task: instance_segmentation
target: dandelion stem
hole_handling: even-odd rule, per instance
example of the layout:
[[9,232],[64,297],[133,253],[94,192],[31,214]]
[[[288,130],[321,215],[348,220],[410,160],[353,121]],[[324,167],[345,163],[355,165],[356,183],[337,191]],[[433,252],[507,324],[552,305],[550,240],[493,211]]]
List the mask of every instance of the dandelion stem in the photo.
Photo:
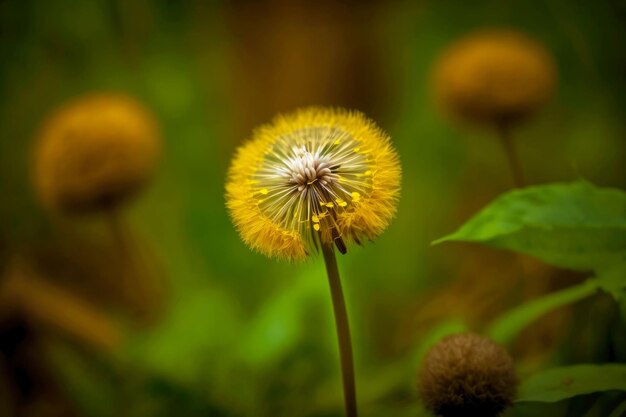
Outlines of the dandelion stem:
[[147,267],[142,261],[139,256],[139,251],[128,228],[116,207],[108,207],[105,211],[105,220],[109,229],[119,265],[121,269],[122,279],[123,285],[120,289],[120,296],[134,305],[136,309],[137,318],[144,322],[151,322],[154,305],[159,297],[160,289],[151,276]]
[[129,261],[131,249],[130,238],[123,221],[119,213],[116,208],[110,207],[106,209],[106,221],[113,240],[119,261],[124,263]]
[[521,188],[525,186],[525,177],[511,133],[510,124],[503,122],[497,124],[498,136],[502,145],[511,173],[516,188]]
[[322,244],[322,249],[324,257],[326,269],[329,281],[339,347],[346,417],[357,417],[357,409],[354,370],[353,358],[349,326],[348,317],[343,293],[334,250],[332,244]]

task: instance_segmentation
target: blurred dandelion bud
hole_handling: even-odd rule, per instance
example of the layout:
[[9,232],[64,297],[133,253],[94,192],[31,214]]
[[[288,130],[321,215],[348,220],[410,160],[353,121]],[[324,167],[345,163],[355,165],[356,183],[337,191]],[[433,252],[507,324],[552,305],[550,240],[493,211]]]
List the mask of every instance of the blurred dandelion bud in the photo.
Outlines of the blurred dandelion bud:
[[435,67],[433,80],[435,97],[443,109],[454,117],[468,123],[484,125],[514,124],[524,121],[551,97],[556,83],[556,74],[555,65],[551,56],[541,44],[521,33],[511,30],[487,30],[468,35],[450,46],[439,59]]
[[38,196],[44,205],[53,211],[67,214],[96,213],[101,215],[111,235],[113,247],[116,255],[114,264],[119,270],[114,275],[124,286],[119,288],[118,298],[126,299],[136,308],[142,320],[148,321],[153,318],[162,297],[162,289],[159,280],[149,269],[118,209],[123,202],[132,197],[152,178],[161,152],[161,140],[156,123],[151,114],[140,104],[130,97],[120,94],[94,94],[79,98],[61,107],[46,120],[35,144],[33,166],[34,183]]
[[401,171],[397,154],[390,144],[388,136],[361,113],[338,109],[309,108],[275,118],[272,122],[257,129],[250,140],[239,148],[230,167],[226,189],[227,208],[242,238],[249,246],[268,256],[299,260],[305,258],[320,246],[335,244],[340,252],[345,253],[347,243],[376,238],[387,227],[395,213],[399,192]]
[[512,359],[506,351],[489,339],[475,334],[468,333],[448,336],[432,347],[425,357],[419,377],[419,392],[425,406],[439,417],[497,417],[513,403],[518,383]]
[[115,207],[138,192],[153,175],[161,149],[161,143],[156,123],[148,111],[131,98],[120,94],[95,94],[79,98],[61,107],[45,122],[35,146],[34,155],[34,182],[39,197],[46,206],[67,213],[95,211]]

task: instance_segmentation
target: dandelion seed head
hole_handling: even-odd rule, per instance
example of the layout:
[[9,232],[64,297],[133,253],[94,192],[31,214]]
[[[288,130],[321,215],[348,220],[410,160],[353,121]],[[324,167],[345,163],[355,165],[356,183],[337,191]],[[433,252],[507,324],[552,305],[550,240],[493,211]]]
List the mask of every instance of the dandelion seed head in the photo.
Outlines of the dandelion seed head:
[[512,404],[516,394],[518,382],[512,359],[504,349],[489,339],[472,333],[449,335],[430,349],[423,362],[419,377],[419,393],[425,406],[437,416],[446,417],[497,417]]
[[253,248],[268,255],[296,260],[305,258],[321,245],[335,242],[341,252],[346,242],[360,242],[364,239],[373,239],[386,228],[395,212],[400,182],[400,169],[397,156],[385,134],[362,114],[344,110],[309,108],[284,116],[279,116],[271,123],[256,130],[252,138],[238,150],[230,169],[227,185],[227,205],[243,240]]

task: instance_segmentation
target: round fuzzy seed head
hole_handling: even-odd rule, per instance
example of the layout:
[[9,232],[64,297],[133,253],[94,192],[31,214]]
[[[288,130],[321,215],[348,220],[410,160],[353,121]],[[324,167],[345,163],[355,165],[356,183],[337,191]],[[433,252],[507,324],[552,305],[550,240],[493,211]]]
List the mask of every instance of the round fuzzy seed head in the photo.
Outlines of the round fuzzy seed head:
[[64,212],[73,213],[93,211],[116,205],[137,192],[153,175],[161,149],[161,143],[154,119],[142,106],[131,98],[123,95],[97,94],[80,98],[61,107],[45,122],[36,144],[34,152],[34,180],[37,193],[45,206]]
[[309,108],[275,118],[272,122],[257,129],[250,140],[238,149],[230,167],[226,188],[227,205],[234,223],[244,241],[251,247],[269,256],[297,260],[303,259],[322,244],[336,244],[340,251],[346,253],[346,243],[376,238],[387,227],[395,213],[399,192],[401,171],[397,155],[390,144],[388,136],[361,113],[339,109]]
[[425,406],[437,415],[444,417],[495,417],[500,415],[513,401],[516,394],[517,380],[512,359],[506,351],[489,339],[473,334],[458,334],[446,337],[429,350],[424,360],[419,377],[419,392]]
[[440,58],[434,70],[434,92],[437,100],[443,109],[460,120],[475,124],[516,123],[525,120],[546,101],[551,97],[556,83],[556,75],[555,66],[551,56],[543,46],[525,35],[511,30],[492,30],[474,33],[461,39],[448,48]]

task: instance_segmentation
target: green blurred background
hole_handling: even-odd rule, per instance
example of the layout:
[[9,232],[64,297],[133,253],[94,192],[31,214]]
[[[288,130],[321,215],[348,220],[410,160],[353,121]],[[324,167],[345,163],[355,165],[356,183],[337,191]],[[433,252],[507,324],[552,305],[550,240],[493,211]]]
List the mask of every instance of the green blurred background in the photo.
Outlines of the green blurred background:
[[[0,1],[0,266],[3,276],[24,274],[38,277],[19,309],[10,309],[8,297],[0,295],[1,345],[0,416],[340,416],[343,408],[328,287],[319,257],[301,265],[274,261],[250,251],[238,238],[223,204],[225,173],[233,151],[258,124],[268,121],[275,113],[315,104],[360,109],[390,133],[403,165],[403,191],[396,220],[376,242],[352,249],[339,259],[353,331],[359,399],[363,416],[413,416],[421,413],[415,392],[415,374],[425,347],[440,334],[465,329],[480,330],[499,313],[524,300],[579,281],[581,277],[555,271],[537,263],[525,278],[511,253],[460,245],[430,246],[430,242],[454,229],[497,195],[511,188],[506,162],[492,132],[468,130],[455,126],[439,113],[430,93],[431,68],[442,49],[457,38],[482,27],[514,27],[534,37],[551,50],[558,67],[559,85],[554,99],[528,124],[514,132],[529,183],[585,178],[599,185],[626,188],[626,76],[626,4],[622,1],[406,1],[388,2],[224,1],[9,1]],[[140,255],[155,280],[150,286],[136,287],[121,281],[104,224],[97,216],[74,219],[51,219],[39,205],[31,188],[29,163],[33,143],[44,117],[65,101],[93,91],[127,92],[156,114],[165,140],[164,158],[154,182],[123,213]],[[608,336],[619,317],[608,297],[599,296],[555,313],[522,334],[512,351],[522,374],[553,364],[626,360],[625,344]],[[579,405],[569,402],[541,409],[541,415],[564,416]],[[538,415],[531,405],[515,408],[510,415]]]

